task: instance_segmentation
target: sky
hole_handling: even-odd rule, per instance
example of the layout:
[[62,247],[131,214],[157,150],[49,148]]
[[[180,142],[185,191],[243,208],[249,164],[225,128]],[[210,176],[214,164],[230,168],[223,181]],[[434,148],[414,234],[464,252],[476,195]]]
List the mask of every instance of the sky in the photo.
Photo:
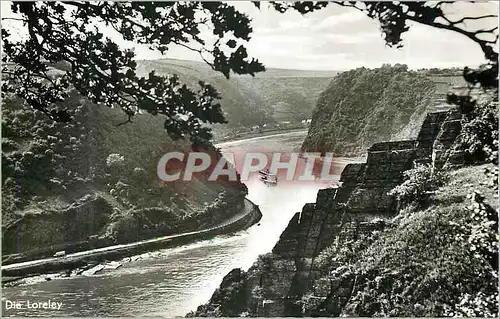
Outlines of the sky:
[[[250,56],[257,58],[267,67],[290,69],[319,70],[344,70],[363,66],[368,67],[378,67],[384,63],[397,63],[406,64],[412,68],[451,67],[476,66],[484,62],[483,54],[478,45],[464,36],[454,32],[416,24],[410,25],[410,30],[403,35],[403,48],[399,49],[387,47],[380,31],[378,22],[369,18],[365,14],[354,9],[331,4],[325,9],[305,15],[292,11],[281,14],[262,5],[260,10],[249,2],[241,1],[229,2],[252,19],[253,32],[251,40],[245,44]],[[197,54],[180,47],[173,47],[164,55],[150,50],[146,47],[123,41],[118,34],[106,30],[107,35],[122,46],[134,48],[138,59],[172,58],[202,61]],[[456,17],[498,14],[498,2],[489,2],[469,3],[461,2],[448,5],[445,9]],[[495,26],[498,22],[496,18],[483,22],[472,21],[464,28],[473,29]],[[9,3],[2,1],[2,17],[9,13]],[[204,35],[210,37],[209,31]]]

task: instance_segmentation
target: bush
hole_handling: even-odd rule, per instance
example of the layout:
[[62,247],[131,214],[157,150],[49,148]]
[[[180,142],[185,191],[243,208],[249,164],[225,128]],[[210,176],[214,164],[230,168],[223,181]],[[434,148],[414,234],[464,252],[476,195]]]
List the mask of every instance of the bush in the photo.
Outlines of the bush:
[[404,172],[405,181],[391,190],[387,195],[395,196],[399,203],[404,206],[412,203],[421,204],[427,200],[430,192],[445,184],[447,180],[447,176],[444,172],[435,170],[429,165],[420,165],[415,168]]
[[466,123],[464,125],[458,141],[460,146],[468,155],[468,161],[473,163],[489,161],[497,164],[498,154],[498,127],[499,123],[498,116],[498,103],[487,99],[479,103],[476,106],[470,113],[465,116]]
[[122,167],[125,160],[123,155],[117,154],[111,154],[107,157],[106,162],[107,166],[110,167]]
[[435,317],[450,316],[461,316],[494,317],[497,313],[498,282],[497,271],[491,267],[487,256],[477,252],[477,245],[470,239],[477,238],[477,229],[482,223],[471,218],[470,212],[459,205],[455,204],[447,207],[432,208],[415,213],[401,221],[393,231],[388,232],[362,253],[362,257],[355,265],[354,273],[358,275],[358,281],[348,305],[344,309],[345,313],[357,316],[431,316]]

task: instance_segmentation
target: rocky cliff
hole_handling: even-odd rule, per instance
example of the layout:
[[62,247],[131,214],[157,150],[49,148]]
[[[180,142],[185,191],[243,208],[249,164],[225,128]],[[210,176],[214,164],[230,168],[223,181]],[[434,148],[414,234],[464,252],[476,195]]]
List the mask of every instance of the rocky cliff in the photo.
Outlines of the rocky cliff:
[[436,105],[451,88],[452,84],[442,79],[431,77],[424,73],[408,70],[405,65],[386,65],[376,69],[359,68],[338,74],[318,98],[313,112],[312,121],[308,134],[302,145],[302,150],[309,152],[333,152],[339,156],[361,154],[374,143],[416,138],[427,113],[446,110],[450,107],[442,102]]
[[319,190],[315,203],[306,204],[290,221],[271,253],[263,256],[246,272],[236,268],[228,274],[207,304],[198,307],[197,311],[188,315],[203,316],[237,316],[242,315],[263,316],[338,316],[347,312],[358,277],[346,272],[333,280],[329,279],[331,272],[342,272],[349,268],[349,260],[356,257],[350,255],[360,252],[373,242],[380,233],[394,227],[392,220],[397,211],[395,199],[386,193],[402,182],[403,172],[413,167],[418,163],[435,161],[437,167],[460,162],[460,155],[450,147],[460,131],[460,114],[455,110],[427,114],[416,140],[376,143],[369,148],[366,163],[347,165],[341,174],[341,187]]

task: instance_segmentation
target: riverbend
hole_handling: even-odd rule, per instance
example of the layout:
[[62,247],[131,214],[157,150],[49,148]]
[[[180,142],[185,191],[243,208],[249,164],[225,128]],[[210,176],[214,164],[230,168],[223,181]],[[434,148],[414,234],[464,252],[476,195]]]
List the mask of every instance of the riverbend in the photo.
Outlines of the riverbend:
[[[50,300],[63,303],[60,309],[5,309],[5,302],[2,303],[4,316],[162,316],[169,317],[182,316],[208,300],[223,278],[231,269],[240,267],[244,269],[249,268],[259,255],[270,251],[294,214],[302,209],[305,203],[314,202],[318,190],[329,186],[333,182],[290,183],[267,186],[255,176],[245,183],[249,190],[248,199],[258,205],[262,215],[260,222],[249,228],[231,235],[225,235],[170,249],[163,249],[135,256],[118,268],[114,269],[104,269],[93,275],[72,277],[47,281],[46,276],[33,278],[23,285],[3,289],[3,300],[40,302]],[[243,152],[255,149],[272,152],[291,152],[298,148],[305,136],[305,131],[224,143],[217,145],[224,152]],[[335,159],[331,170],[339,175],[343,169],[353,159]]]

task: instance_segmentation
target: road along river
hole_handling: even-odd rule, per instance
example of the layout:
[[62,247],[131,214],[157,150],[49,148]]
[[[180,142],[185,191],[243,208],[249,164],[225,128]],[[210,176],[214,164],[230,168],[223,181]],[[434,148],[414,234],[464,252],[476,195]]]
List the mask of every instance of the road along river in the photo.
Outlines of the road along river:
[[[302,209],[305,203],[314,202],[318,190],[329,186],[333,182],[294,182],[280,183],[276,186],[267,186],[255,175],[245,182],[249,190],[248,198],[260,207],[263,216],[259,224],[231,236],[218,236],[213,239],[171,249],[167,249],[141,255],[117,269],[104,271],[92,276],[83,276],[47,281],[35,281],[31,284],[4,288],[2,296],[3,316],[162,316],[169,317],[182,316],[208,300],[223,278],[231,269],[240,267],[245,269],[249,268],[259,255],[270,251],[294,214]],[[223,143],[218,145],[223,152],[243,153],[248,151],[273,152],[292,152],[300,147],[307,132],[294,132]],[[335,159],[330,170],[338,176],[345,165],[352,161],[347,159]],[[60,309],[40,306],[49,301],[53,303],[61,303]],[[33,308],[34,303],[40,303],[38,308]],[[15,304],[22,308],[15,310]],[[26,307],[29,300],[31,307]]]

